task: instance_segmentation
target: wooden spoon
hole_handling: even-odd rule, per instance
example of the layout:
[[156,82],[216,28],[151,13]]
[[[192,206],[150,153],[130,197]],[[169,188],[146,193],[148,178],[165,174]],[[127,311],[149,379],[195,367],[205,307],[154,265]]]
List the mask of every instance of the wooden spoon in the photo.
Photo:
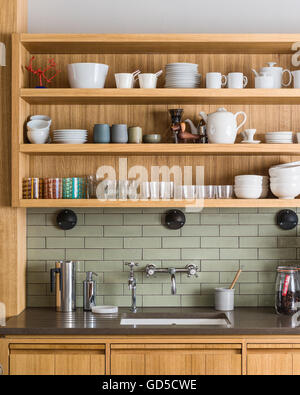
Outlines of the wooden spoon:
[[242,271],[241,268],[236,274],[236,275],[229,289],[233,289],[236,283],[239,278]]

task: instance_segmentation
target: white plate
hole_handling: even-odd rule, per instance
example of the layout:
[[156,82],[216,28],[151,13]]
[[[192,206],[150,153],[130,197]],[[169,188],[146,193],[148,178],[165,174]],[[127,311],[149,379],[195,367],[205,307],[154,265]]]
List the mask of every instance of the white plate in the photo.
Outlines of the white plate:
[[242,141],[242,143],[251,144],[257,144],[261,143],[261,141],[255,140],[248,141],[246,140],[247,141]]
[[114,314],[118,313],[118,307],[116,306],[96,306],[92,307],[92,313],[97,314]]

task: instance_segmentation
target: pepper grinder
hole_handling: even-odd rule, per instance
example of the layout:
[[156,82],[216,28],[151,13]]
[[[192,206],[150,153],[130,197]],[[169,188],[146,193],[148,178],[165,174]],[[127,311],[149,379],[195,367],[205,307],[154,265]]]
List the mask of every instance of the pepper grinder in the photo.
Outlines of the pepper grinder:
[[83,283],[83,296],[84,300],[83,301],[83,305],[84,311],[91,311],[92,307],[96,306],[96,281],[93,280],[93,275],[98,276],[96,273],[90,271],[86,273],[86,279]]

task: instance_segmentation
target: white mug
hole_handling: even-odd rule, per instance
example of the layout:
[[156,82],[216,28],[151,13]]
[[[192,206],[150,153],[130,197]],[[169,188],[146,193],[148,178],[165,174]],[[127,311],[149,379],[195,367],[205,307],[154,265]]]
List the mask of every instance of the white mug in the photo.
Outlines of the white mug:
[[226,86],[227,82],[227,77],[218,72],[210,72],[206,74],[206,88],[211,89],[219,89]]
[[156,88],[157,84],[157,74],[145,73],[143,74],[139,74],[139,78],[140,88],[145,89],[152,89]]
[[116,86],[119,89],[130,89],[134,87],[134,84],[135,80],[133,74],[129,73],[117,73],[119,74],[115,74]]
[[293,76],[294,82],[294,88],[296,89],[300,89],[300,70],[296,70],[291,72]]
[[248,78],[241,73],[237,72],[233,72],[228,74],[228,81],[227,85],[229,89],[241,89],[246,87],[248,83]]

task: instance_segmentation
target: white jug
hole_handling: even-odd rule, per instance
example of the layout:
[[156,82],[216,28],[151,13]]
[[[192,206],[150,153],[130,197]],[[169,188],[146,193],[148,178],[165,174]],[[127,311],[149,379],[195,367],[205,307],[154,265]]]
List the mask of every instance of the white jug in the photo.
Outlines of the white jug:
[[[245,124],[247,119],[247,115],[242,111],[235,114],[229,112],[224,108],[220,108],[215,112],[208,115],[204,112],[200,112],[200,114],[206,123],[207,125],[207,134],[209,143],[218,144],[234,144],[235,142],[238,130]],[[244,117],[243,121],[237,126],[237,118],[241,113]]]

